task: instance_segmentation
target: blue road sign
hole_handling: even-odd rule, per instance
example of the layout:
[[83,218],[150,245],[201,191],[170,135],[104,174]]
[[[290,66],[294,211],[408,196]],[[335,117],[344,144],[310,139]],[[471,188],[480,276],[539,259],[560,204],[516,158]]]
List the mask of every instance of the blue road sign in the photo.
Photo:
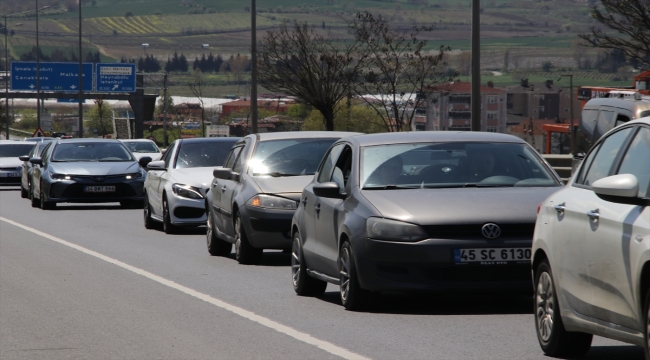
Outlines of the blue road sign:
[[109,92],[113,93],[118,92],[136,92],[136,68],[135,64],[125,63],[116,63],[114,64],[97,64],[97,70],[95,75],[96,79],[96,92]]
[[[57,98],[57,103],[77,103],[80,101],[77,99],[67,99]],[[86,103],[86,99],[82,99],[82,103]]]
[[[70,63],[40,62],[40,91],[46,91],[69,92],[77,92],[79,84],[78,75],[79,68],[78,63]],[[20,91],[37,91],[36,62],[12,62],[11,67],[11,90]],[[83,63],[83,91],[93,91],[93,63]]]

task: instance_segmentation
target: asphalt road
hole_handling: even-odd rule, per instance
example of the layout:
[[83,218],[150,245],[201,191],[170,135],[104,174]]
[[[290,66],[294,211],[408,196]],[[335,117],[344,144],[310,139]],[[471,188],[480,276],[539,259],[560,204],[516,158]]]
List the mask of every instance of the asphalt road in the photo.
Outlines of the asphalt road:
[[[266,252],[263,264],[258,266],[241,266],[232,258],[210,257],[206,249],[204,228],[191,229],[179,235],[166,235],[160,230],[146,230],[142,224],[142,210],[122,210],[117,204],[99,205],[61,204],[53,212],[33,209],[17,190],[0,189],[0,359],[326,359],[351,358],[394,359],[546,359],[536,341],[531,297],[517,295],[501,296],[459,296],[384,294],[371,312],[359,313],[347,311],[340,305],[337,286],[330,286],[321,298],[301,298],[293,293],[290,278],[290,254]],[[641,348],[610,340],[596,337],[587,359],[643,359]]]

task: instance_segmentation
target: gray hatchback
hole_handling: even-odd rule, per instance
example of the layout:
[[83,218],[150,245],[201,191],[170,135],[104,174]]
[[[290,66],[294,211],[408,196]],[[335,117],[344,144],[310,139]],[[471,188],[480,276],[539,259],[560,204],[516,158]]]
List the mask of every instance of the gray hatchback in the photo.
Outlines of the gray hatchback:
[[537,205],[562,186],[561,180],[536,151],[523,141],[513,136],[491,133],[419,132],[415,133],[361,135],[342,139],[331,147],[310,184],[304,190],[292,223],[292,273],[294,290],[300,295],[321,295],[325,290],[327,282],[339,284],[342,303],[349,310],[363,307],[370,293],[384,291],[500,291],[531,292],[530,264],[531,248]]

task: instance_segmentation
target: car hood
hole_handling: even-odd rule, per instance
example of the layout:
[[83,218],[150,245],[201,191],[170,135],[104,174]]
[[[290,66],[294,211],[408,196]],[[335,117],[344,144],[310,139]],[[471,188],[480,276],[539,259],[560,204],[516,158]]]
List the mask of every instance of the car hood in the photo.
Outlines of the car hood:
[[171,177],[174,183],[178,183],[205,189],[209,188],[212,182],[213,178],[213,173],[214,167],[197,167],[195,168],[189,168],[173,169],[172,172]]
[[143,157],[148,156],[152,158],[152,161],[156,161],[161,159],[162,155],[161,153],[133,153],[137,160],[139,160]]
[[23,162],[16,157],[3,157],[1,158],[0,159],[0,167],[17,167],[22,166]]
[[261,177],[257,176],[252,178],[259,187],[262,193],[275,194],[300,193],[301,194],[304,188],[313,180],[314,176],[312,175],[308,175],[304,176],[280,177]]
[[520,224],[531,224],[535,222],[537,206],[553,193],[561,189],[561,187],[553,187],[541,188],[525,187],[517,188],[510,187],[506,188],[478,188],[442,189],[384,190],[361,190],[361,194],[380,212],[383,217],[424,225],[480,224],[488,222]]
[[99,176],[104,175],[115,175],[132,173],[136,173],[140,171],[139,163],[132,161],[126,162],[51,162],[49,166],[52,173],[68,174],[73,175],[95,175]]

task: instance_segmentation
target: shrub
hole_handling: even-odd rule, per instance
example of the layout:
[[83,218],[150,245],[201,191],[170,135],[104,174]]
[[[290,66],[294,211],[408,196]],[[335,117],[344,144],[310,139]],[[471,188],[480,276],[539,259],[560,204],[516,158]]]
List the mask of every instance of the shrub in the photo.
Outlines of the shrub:
[[134,15],[131,11],[127,11],[124,16],[125,18],[132,17]]

